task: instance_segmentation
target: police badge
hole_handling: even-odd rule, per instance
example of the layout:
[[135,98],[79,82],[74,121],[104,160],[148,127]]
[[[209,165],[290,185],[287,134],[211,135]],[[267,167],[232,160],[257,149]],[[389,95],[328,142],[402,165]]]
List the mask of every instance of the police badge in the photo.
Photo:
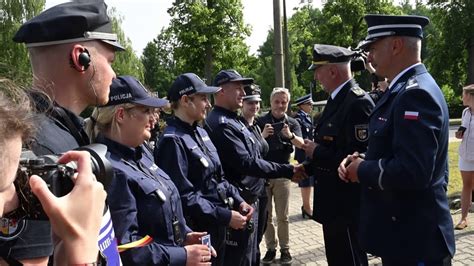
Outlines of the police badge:
[[355,137],[357,141],[363,142],[367,141],[369,136],[368,131],[368,124],[360,124],[354,126],[355,133]]

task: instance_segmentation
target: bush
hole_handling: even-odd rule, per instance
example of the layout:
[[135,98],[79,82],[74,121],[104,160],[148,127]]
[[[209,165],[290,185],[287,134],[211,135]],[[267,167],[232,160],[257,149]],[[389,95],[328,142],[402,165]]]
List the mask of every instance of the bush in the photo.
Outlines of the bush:
[[462,111],[464,108],[462,105],[462,100],[460,96],[456,95],[453,89],[449,85],[445,84],[441,88],[447,103],[449,111],[449,114],[450,118],[457,118],[461,117]]

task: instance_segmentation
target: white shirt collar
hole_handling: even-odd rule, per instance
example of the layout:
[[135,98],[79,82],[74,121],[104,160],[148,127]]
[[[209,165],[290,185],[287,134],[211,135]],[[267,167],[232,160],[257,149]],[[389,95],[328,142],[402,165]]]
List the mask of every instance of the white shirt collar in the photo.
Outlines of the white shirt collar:
[[408,67],[402,71],[391,81],[389,85],[388,89],[389,91],[392,87],[397,81],[401,76],[411,69],[418,65],[419,65],[423,64],[420,62],[418,63],[416,63]]
[[344,82],[335,89],[331,94],[331,98],[334,100],[337,95],[341,89],[342,89],[344,85],[350,81],[352,79],[348,79],[348,80]]

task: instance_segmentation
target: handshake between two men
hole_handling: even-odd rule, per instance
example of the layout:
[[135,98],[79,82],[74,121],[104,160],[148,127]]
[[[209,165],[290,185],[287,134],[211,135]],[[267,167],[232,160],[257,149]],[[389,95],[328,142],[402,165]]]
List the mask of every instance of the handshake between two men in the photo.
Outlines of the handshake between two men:
[[[358,152],[354,152],[353,154],[349,155],[341,161],[337,170],[340,179],[346,182],[359,182],[359,179],[357,173],[358,168],[360,163],[364,161],[365,155]],[[304,143],[301,147],[305,152],[307,158],[313,160],[314,153],[316,148],[320,145],[313,141],[305,139]]]

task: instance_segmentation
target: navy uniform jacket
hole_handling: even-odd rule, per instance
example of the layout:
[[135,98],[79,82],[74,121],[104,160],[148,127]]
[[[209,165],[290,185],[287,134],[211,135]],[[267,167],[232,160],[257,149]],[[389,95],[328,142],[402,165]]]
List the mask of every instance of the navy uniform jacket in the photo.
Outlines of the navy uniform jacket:
[[[107,158],[111,163],[114,170],[115,176],[107,190],[108,196],[107,200],[109,204],[117,239],[120,245],[139,240],[148,235],[154,239],[151,243],[143,247],[133,248],[121,253],[121,257],[124,265],[186,265],[186,253],[183,244],[174,237],[178,237],[185,241],[187,233],[192,232],[186,225],[183,214],[179,192],[167,174],[160,169],[154,164],[152,154],[143,145],[136,148],[131,148],[106,138],[99,136],[98,142],[104,144],[108,147]],[[175,219],[179,225],[180,234],[175,236],[173,232],[173,223]]]
[[269,146],[267,142],[263,137],[262,135],[262,131],[254,119],[254,123],[250,126],[247,121],[242,117],[241,116],[241,121],[246,125],[248,129],[253,135],[257,141],[259,147],[258,151],[259,150],[261,157],[265,157],[269,150]]
[[[254,198],[261,194],[264,187],[264,178],[275,178],[286,177],[291,178],[293,175],[293,166],[286,164],[279,164],[266,161],[261,158],[258,145],[253,135],[239,119],[236,113],[221,107],[215,106],[206,119],[206,129],[213,143],[217,145],[217,150],[223,166],[224,172],[229,181],[233,182],[241,188],[245,186]],[[249,202],[244,195],[244,198],[249,204],[254,202]]]
[[312,164],[315,178],[314,193],[314,206],[318,206],[313,210],[313,216],[315,220],[323,224],[332,222],[337,220],[351,222],[358,218],[359,192],[359,185],[355,183],[347,183],[341,180],[338,175],[337,170],[340,163],[347,155],[356,151],[365,152],[367,147],[368,133],[368,117],[374,105],[369,95],[359,87],[352,78],[343,86],[334,99],[329,98],[328,102],[321,116],[315,125],[314,140],[318,145],[314,150]]
[[192,126],[182,121],[178,117],[173,117],[167,120],[167,125],[154,153],[156,162],[160,168],[164,170],[171,178],[180,192],[181,198],[184,208],[184,213],[191,227],[195,226],[201,230],[205,228],[220,226],[227,226],[231,218],[231,211],[225,201],[229,196],[234,199],[234,208],[238,209],[238,207],[243,201],[235,187],[228,183],[224,176],[221,164],[216,149],[205,130],[195,124]]
[[420,260],[439,259],[449,255],[454,255],[455,249],[453,226],[446,195],[448,176],[447,154],[448,148],[448,109],[441,90],[421,63],[404,73],[379,101],[371,114],[369,128],[370,136],[366,160],[359,165],[358,174],[362,189],[361,198],[361,207],[360,238],[362,246],[367,252],[383,257],[416,259]]
[[[305,139],[313,140],[313,133],[314,129],[313,126],[313,122],[311,116],[302,110],[301,109],[296,112],[295,118],[298,122],[299,123],[301,128],[302,138]],[[296,148],[295,151],[295,159],[300,163],[304,162],[306,159],[305,151],[302,149]]]

